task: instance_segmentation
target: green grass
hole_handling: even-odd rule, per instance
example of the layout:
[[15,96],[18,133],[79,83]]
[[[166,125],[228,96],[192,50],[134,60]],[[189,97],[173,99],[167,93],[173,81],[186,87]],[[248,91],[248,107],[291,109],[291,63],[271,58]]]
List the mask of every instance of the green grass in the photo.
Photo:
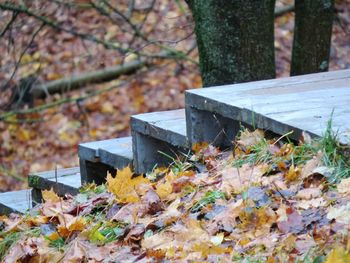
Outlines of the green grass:
[[58,238],[58,239],[50,241],[49,246],[58,249],[56,250],[64,251],[65,243],[65,239],[61,237]]
[[13,232],[11,233],[6,233],[8,234],[4,235],[3,240],[0,241],[0,260],[2,260],[5,255],[6,255],[8,250],[10,249],[12,245],[18,241],[21,237],[21,233],[17,232]]
[[198,212],[203,208],[209,204],[214,203],[218,199],[225,199],[225,195],[223,192],[219,191],[210,191],[208,192],[207,192],[203,198],[202,198],[197,202],[196,202],[190,210],[192,213]]
[[36,227],[29,230],[22,232],[4,232],[0,233],[0,237],[3,238],[0,242],[0,259],[2,262],[3,257],[7,254],[10,248],[23,237],[25,236],[36,237],[40,236],[40,227]]
[[193,164],[192,164],[187,161],[188,157],[188,154],[182,154],[184,158],[180,158],[180,156],[177,156],[177,158],[175,158],[161,151],[159,151],[160,154],[172,161],[170,165],[170,168],[175,175],[179,174],[180,172],[184,172],[190,170],[192,167],[193,169]]
[[332,117],[327,124],[327,128],[323,136],[319,141],[319,146],[323,153],[323,162],[326,166],[334,169],[332,176],[328,180],[332,183],[338,183],[341,179],[350,177],[350,156],[349,152],[350,150],[349,146],[344,146],[340,145],[337,139],[338,134],[333,131],[332,126]]
[[291,154],[287,156],[277,156],[270,153],[269,148],[270,144],[265,138],[261,139],[258,143],[250,147],[250,152],[237,157],[233,162],[233,166],[240,167],[246,163],[253,165],[264,163],[271,164],[276,164],[281,161],[286,161],[296,165],[303,165],[309,160],[316,156],[318,152],[322,152],[323,156],[322,159],[322,163],[333,171],[331,175],[327,177],[328,182],[332,184],[334,183],[338,183],[341,179],[350,177],[350,148],[339,144],[338,139],[338,135],[332,128],[333,113],[330,119],[327,123],[327,126],[323,136],[321,138],[313,140],[311,143],[307,143],[296,145],[285,136],[280,137],[288,140],[284,143],[288,143],[292,148]]

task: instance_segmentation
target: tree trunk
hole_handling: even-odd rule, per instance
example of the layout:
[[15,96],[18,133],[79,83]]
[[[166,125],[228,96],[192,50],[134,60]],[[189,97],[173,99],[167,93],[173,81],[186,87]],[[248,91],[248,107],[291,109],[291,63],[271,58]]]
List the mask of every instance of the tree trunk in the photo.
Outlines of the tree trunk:
[[297,75],[304,74],[327,71],[328,70],[330,50],[332,29],[332,25],[334,14],[334,0],[295,0],[295,23],[291,71],[291,75]]
[[211,86],[274,78],[275,74],[274,35],[274,12],[275,0],[186,0],[192,12],[195,23],[195,30],[199,53],[200,68],[203,82],[203,86]]

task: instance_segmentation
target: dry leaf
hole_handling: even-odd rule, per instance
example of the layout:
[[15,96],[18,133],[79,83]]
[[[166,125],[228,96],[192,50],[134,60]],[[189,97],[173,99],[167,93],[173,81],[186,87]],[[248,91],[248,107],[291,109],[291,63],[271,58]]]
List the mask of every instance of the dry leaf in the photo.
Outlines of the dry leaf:
[[132,203],[140,201],[139,195],[137,193],[135,189],[138,185],[143,184],[147,184],[151,182],[147,179],[142,176],[138,176],[132,179],[133,174],[129,166],[124,168],[123,170],[118,170],[115,179],[108,173],[106,180],[107,182],[107,187],[109,191],[115,195],[120,202],[125,203]]
[[294,165],[295,164],[291,165],[288,171],[285,175],[285,178],[287,182],[292,182],[299,178],[300,176],[300,172],[299,168],[294,166]]
[[350,224],[350,203],[346,204],[337,208],[333,207],[330,208],[328,214],[327,213],[327,218],[331,220],[334,219],[339,223],[345,224],[348,225]]
[[326,259],[325,263],[346,263],[350,262],[350,253],[345,250],[345,249],[341,247],[336,247],[338,248],[333,249],[328,255]]
[[321,190],[319,188],[313,187],[315,188],[311,188],[301,189],[296,195],[297,198],[302,199],[310,200],[311,199],[320,197],[322,194]]
[[253,132],[251,132],[247,129],[240,134],[239,138],[240,139],[236,142],[242,146],[247,147],[254,145],[261,141],[264,137],[264,132],[261,130],[257,129]]
[[340,183],[337,186],[338,192],[340,193],[349,195],[350,193],[350,178],[346,178],[348,179],[342,179]]
[[60,201],[60,197],[56,194],[52,188],[49,190],[42,190],[42,196],[44,201],[47,202],[54,202],[52,203],[58,202]]

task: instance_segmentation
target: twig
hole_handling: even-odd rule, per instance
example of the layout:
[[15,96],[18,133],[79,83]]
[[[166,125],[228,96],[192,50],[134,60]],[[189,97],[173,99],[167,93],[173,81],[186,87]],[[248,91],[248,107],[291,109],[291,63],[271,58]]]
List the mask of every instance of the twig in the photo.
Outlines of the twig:
[[282,198],[283,199],[284,199],[287,204],[291,204],[290,203],[283,194],[279,191],[278,186],[274,183],[276,182],[272,182],[273,186],[274,186],[276,191],[279,193]]
[[0,38],[4,36],[4,35],[10,28],[12,24],[13,24],[19,13],[17,12],[13,12],[12,15],[11,19],[4,28],[0,34]]
[[10,77],[6,83],[0,88],[0,90],[4,90],[11,81],[16,73],[17,71],[23,56],[24,56],[26,52],[29,48],[33,42],[35,38],[37,35],[45,25],[44,22],[39,28],[37,31],[35,31],[29,43],[21,53],[17,63],[16,62],[15,67]]
[[38,20],[47,25],[57,30],[65,32],[78,37],[82,39],[90,41],[99,44],[103,45],[107,49],[112,49],[117,50],[123,54],[131,53],[135,53],[139,56],[154,58],[158,58],[167,59],[171,58],[182,59],[190,61],[197,64],[199,63],[190,58],[184,53],[180,51],[161,45],[158,46],[169,52],[169,56],[165,55],[157,54],[154,55],[141,52],[137,50],[130,48],[125,48],[120,44],[102,40],[92,35],[75,31],[61,26],[57,23],[44,16],[40,16],[25,6],[21,6],[8,3],[0,3],[0,9],[23,13]]

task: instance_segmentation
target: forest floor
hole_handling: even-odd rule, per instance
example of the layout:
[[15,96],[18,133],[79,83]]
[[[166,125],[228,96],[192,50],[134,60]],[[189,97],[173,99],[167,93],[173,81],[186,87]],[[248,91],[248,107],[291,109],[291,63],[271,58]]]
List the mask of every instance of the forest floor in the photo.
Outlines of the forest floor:
[[119,170],[115,178],[108,174],[106,185],[85,185],[75,197],[60,198],[51,190],[43,191],[44,203],[24,215],[1,216],[0,259],[4,262],[252,262],[284,262],[345,263],[350,262],[350,204],[350,162],[349,155],[337,143],[331,129],[327,129],[323,138],[314,142],[305,133],[300,144],[283,143],[281,138],[265,139],[262,130],[251,132],[242,129],[233,151],[222,152],[206,143],[194,145],[194,154],[177,159],[167,168],[159,167],[145,176],[134,177],[129,167]]
[[[111,85],[122,85],[117,88],[77,103],[65,104],[28,116],[37,120],[37,123],[16,123],[17,118],[11,119],[7,122],[0,121],[0,191],[25,188],[28,172],[49,170],[58,167],[78,166],[77,145],[82,142],[112,138],[129,134],[129,117],[133,114],[152,111],[173,109],[184,107],[184,90],[201,87],[201,83],[198,66],[192,62],[158,61],[154,67],[144,69],[131,76],[123,77],[112,82],[96,85],[90,85],[84,89],[60,95],[52,96],[44,101],[36,101],[37,105],[59,100],[65,96],[78,97],[94,90],[103,89]],[[66,33],[60,33],[46,27],[38,35],[23,59],[23,64],[15,79],[25,76],[34,72],[39,72],[40,80],[44,82],[61,78],[69,75],[119,64],[124,59],[111,50],[106,50],[101,46],[83,41]],[[188,37],[185,42],[175,42],[177,38],[182,38],[193,31],[193,23],[187,10],[182,10],[171,1],[158,1],[155,12],[151,13],[145,26],[150,27],[156,23],[158,27],[153,33],[158,39],[175,41],[173,47],[182,50],[193,44],[195,40],[193,34]],[[337,1],[338,20],[334,22],[331,53],[330,70],[350,68],[350,6],[349,1]],[[65,23],[76,24],[88,32],[99,34],[102,28],[106,29],[108,37],[120,39],[126,36],[119,33],[112,22],[90,10],[75,12],[62,9],[55,12],[57,20]],[[288,76],[293,32],[293,12],[276,19],[275,40],[277,73],[278,77]],[[16,47],[15,51],[24,47],[38,23],[32,19],[26,19],[13,31]],[[11,64],[12,54],[4,40],[0,45],[0,65],[2,69]],[[11,71],[0,70],[0,80],[7,79]],[[0,21],[6,21],[11,15],[7,12],[2,12]],[[198,57],[196,49],[189,55],[197,61]],[[47,12],[52,13],[54,6],[47,3]],[[5,96],[1,96],[0,105],[4,102]],[[136,15],[136,19],[142,19]]]

